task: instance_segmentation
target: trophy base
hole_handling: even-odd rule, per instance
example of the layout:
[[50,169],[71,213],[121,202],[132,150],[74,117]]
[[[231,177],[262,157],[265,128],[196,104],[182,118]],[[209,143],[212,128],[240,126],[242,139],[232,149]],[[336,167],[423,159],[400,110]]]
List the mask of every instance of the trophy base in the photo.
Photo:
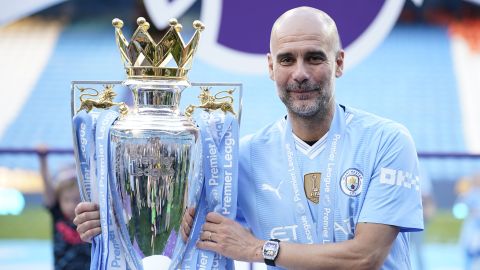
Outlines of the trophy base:
[[151,255],[153,256],[149,256],[142,259],[143,269],[146,270],[159,270],[168,269],[171,263],[171,259],[169,257],[161,255]]

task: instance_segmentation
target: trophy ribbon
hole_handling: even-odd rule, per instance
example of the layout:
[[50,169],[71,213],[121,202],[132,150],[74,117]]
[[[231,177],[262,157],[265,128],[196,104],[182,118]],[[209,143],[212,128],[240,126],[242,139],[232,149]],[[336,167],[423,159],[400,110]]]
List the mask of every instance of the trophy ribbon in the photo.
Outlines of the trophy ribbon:
[[101,113],[97,120],[95,130],[96,176],[98,184],[100,212],[100,218],[102,233],[98,236],[98,242],[101,248],[95,249],[102,252],[96,255],[92,258],[98,258],[96,263],[98,264],[96,269],[104,270],[114,268],[124,270],[132,268],[127,267],[127,263],[132,266],[131,254],[127,254],[121,247],[121,241],[120,232],[111,207],[110,197],[109,174],[108,166],[109,162],[109,134],[110,128],[119,115],[117,111],[107,110]]
[[77,177],[78,181],[83,180],[83,186],[80,182],[78,187],[85,187],[80,189],[80,194],[83,201],[92,201],[92,196],[93,188],[91,172],[92,173],[91,166],[93,162],[89,159],[94,156],[90,155],[94,149],[94,143],[93,127],[95,124],[96,118],[98,115],[89,114],[84,111],[82,111],[73,117],[74,141],[76,143],[79,154],[78,156],[79,160],[79,169]]
[[[73,126],[74,142],[77,146],[79,152],[78,156],[79,162],[79,170],[77,173],[78,184],[82,201],[92,201],[93,198],[97,198],[92,193],[95,188],[92,179],[92,167],[94,155],[90,154],[95,151],[94,133],[93,135],[96,119],[99,115],[93,112],[89,114],[85,111],[81,111],[73,117]],[[102,253],[101,237],[94,237],[92,240],[91,261],[90,268],[92,270],[100,269],[101,264],[100,263],[99,257]]]
[[[201,116],[198,122],[200,129],[202,145],[203,163],[203,181],[202,193],[192,227],[190,238],[198,240],[204,223],[209,212],[216,212],[230,219],[235,219],[237,208],[238,158],[238,123],[235,117],[231,114],[202,112]],[[201,250],[196,248],[195,241],[189,241],[184,254],[181,267],[174,263],[170,269],[234,269],[234,264],[232,260],[210,251]]]

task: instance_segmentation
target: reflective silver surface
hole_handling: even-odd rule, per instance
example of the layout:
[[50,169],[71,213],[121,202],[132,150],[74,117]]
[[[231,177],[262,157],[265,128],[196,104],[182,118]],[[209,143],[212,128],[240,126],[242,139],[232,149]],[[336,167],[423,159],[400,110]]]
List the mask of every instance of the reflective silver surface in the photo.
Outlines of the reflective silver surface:
[[130,236],[129,240],[142,258],[151,255],[164,255],[171,258],[176,241],[181,241],[179,229],[183,213],[187,205],[189,186],[189,175],[196,162],[192,157],[198,137],[198,131],[193,122],[178,113],[178,104],[180,99],[181,91],[187,86],[186,82],[160,81],[129,81],[125,83],[131,87],[135,97],[136,110],[114,124],[111,130],[111,155],[116,178],[116,185],[123,213],[116,213],[117,218],[126,224]]

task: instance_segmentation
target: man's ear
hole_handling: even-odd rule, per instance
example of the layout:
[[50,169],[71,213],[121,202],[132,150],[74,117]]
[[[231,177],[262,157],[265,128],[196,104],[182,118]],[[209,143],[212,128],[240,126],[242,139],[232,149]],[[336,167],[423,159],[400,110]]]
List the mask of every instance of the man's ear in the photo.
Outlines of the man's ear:
[[337,53],[336,62],[335,76],[337,77],[337,78],[342,76],[343,75],[344,61],[344,52],[345,51],[341,50]]
[[273,61],[271,53],[268,53],[267,56],[268,62],[268,66],[269,76],[271,80],[274,80],[273,63]]

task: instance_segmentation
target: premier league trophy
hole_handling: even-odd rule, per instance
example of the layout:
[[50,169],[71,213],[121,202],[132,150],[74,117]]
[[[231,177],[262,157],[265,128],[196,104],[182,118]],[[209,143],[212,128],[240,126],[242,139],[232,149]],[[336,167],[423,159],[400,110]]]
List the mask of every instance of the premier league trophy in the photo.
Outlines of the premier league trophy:
[[[199,20],[193,23],[195,33],[186,46],[180,34],[182,26],[174,19],[170,20],[170,28],[157,44],[148,33],[149,25],[143,18],[138,18],[138,27],[128,42],[121,30],[124,23],[118,19],[113,19],[117,42],[127,75],[124,85],[131,89],[134,99],[134,108],[130,110],[124,102],[115,102],[114,84],[104,83],[104,90],[100,92],[93,88],[74,85],[72,95],[74,145],[80,190],[84,200],[97,202],[100,207],[102,234],[92,240],[92,269],[130,269],[134,270],[167,269],[231,269],[233,263],[217,254],[196,249],[195,245],[207,212],[215,211],[234,219],[236,210],[236,200],[238,137],[238,122],[233,109],[233,90],[223,91],[214,95],[210,94],[210,88],[204,85],[200,97],[200,105],[188,105],[184,116],[179,111],[181,92],[190,85],[186,77],[191,65],[203,26]],[[196,208],[195,221],[188,241],[184,242],[179,234],[182,217],[188,206]],[[204,109],[197,124],[191,118],[196,108]],[[79,106],[75,105],[75,91],[80,91]],[[207,150],[208,158],[202,155]]]

